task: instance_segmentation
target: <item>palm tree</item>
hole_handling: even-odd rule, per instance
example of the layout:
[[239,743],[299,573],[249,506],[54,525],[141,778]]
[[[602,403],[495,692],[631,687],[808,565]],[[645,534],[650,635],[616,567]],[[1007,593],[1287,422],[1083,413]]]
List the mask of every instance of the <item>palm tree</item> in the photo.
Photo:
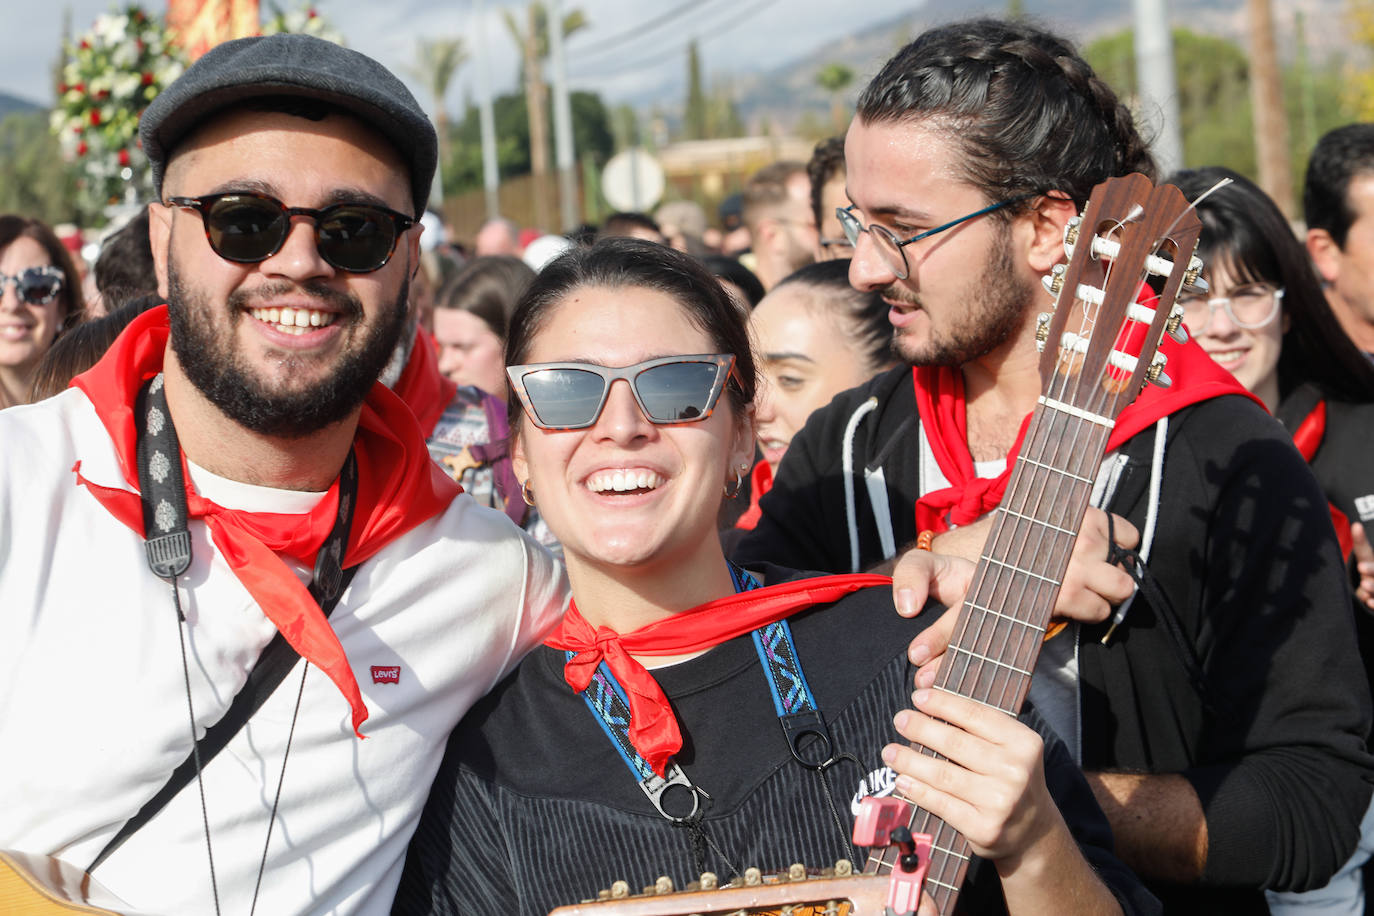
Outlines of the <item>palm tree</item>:
[[[505,23],[521,54],[522,61],[521,82],[525,88],[531,148],[530,159],[534,182],[535,222],[542,230],[549,222],[547,181],[549,163],[546,108],[547,87],[543,77],[543,63],[549,54],[548,11],[542,3],[536,0],[527,6],[526,25],[523,29],[510,10],[502,10]],[[580,9],[568,12],[562,19],[562,33],[565,37],[590,24]]]
[[843,91],[854,79],[854,71],[844,63],[833,62],[824,66],[817,72],[816,81],[824,89],[831,94],[831,117],[836,130],[844,130],[844,111],[841,95]]
[[439,156],[441,164],[447,160],[448,132],[448,123],[445,98],[454,76],[469,57],[462,38],[458,37],[417,39],[416,65],[407,69],[429,92],[433,100],[435,125],[439,143]]

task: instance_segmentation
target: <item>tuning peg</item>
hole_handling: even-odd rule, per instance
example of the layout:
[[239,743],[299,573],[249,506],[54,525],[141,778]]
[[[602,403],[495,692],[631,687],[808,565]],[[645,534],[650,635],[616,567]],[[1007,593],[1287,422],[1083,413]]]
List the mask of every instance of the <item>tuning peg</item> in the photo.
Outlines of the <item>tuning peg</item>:
[[719,884],[718,876],[714,873],[709,871],[701,873],[700,880],[700,888],[703,890],[713,890],[717,888]]
[[751,866],[744,871],[744,882],[746,886],[759,886],[762,882],[762,874],[759,868]]
[[841,859],[837,861],[834,869],[836,876],[843,877],[847,877],[853,874],[854,865],[850,859]]
[[609,890],[609,897],[612,899],[624,899],[630,897],[630,888],[628,882],[623,880],[614,881]]
[[1050,273],[1042,278],[1042,285],[1051,295],[1058,296],[1062,288],[1063,282],[1067,268],[1065,264],[1061,263],[1056,265],[1052,268]]
[[1074,249],[1076,245],[1082,220],[1082,216],[1074,216],[1067,221],[1064,232],[1064,247],[1067,254],[1072,257]]
[[1051,320],[1052,318],[1051,313],[1045,312],[1037,315],[1036,340],[1036,345],[1038,353],[1044,351],[1049,334]]
[[1148,381],[1158,385],[1163,388],[1171,387],[1173,380],[1162,370],[1167,362],[1167,358],[1164,354],[1156,352],[1145,374]]
[[652,893],[656,895],[663,895],[670,894],[675,890],[674,883],[669,876],[664,875],[657,878],[652,888],[646,888],[646,893]]
[[1200,273],[1203,268],[1203,263],[1201,259],[1195,256],[1190,259],[1188,268],[1183,276],[1183,285],[1191,288],[1200,293],[1206,293],[1209,289],[1208,283],[1200,277]]
[[1185,344],[1189,338],[1188,332],[1182,323],[1184,312],[1182,307],[1176,304],[1171,309],[1166,324],[1166,330],[1170,337],[1178,344]]

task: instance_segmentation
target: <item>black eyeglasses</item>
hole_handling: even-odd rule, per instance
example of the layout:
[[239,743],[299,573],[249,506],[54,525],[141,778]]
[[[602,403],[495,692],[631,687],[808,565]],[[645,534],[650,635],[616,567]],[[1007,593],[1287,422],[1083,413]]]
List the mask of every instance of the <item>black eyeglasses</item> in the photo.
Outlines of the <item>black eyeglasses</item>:
[[898,239],[892,231],[876,223],[864,227],[853,213],[855,205],[836,209],[836,215],[851,246],[857,249],[859,239],[863,232],[868,231],[875,242],[886,265],[898,279],[907,279],[910,273],[904,250],[905,246],[945,231],[972,219],[993,212],[1002,208],[1041,195],[1038,191],[1003,200],[902,240]]
[[417,223],[413,218],[382,206],[364,203],[340,203],[317,209],[287,206],[271,196],[248,192],[232,192],[198,197],[170,197],[166,205],[195,210],[201,214],[208,243],[221,258],[238,263],[257,263],[272,257],[282,248],[289,233],[292,217],[302,216],[313,220],[317,248],[322,258],[337,269],[353,273],[367,273],[380,269],[391,259],[402,233]]
[[0,274],[0,296],[6,285],[13,285],[18,299],[25,304],[34,305],[42,305],[52,302],[61,292],[64,286],[64,276],[60,268],[54,266],[29,267],[13,275]]
[[641,411],[651,423],[662,425],[701,421],[710,416],[736,363],[733,354],[705,354],[662,357],[619,368],[606,367],[588,363],[539,363],[507,367],[506,373],[530,420],[540,428],[554,430],[585,429],[595,424],[602,413],[612,383],[620,378],[626,380]]

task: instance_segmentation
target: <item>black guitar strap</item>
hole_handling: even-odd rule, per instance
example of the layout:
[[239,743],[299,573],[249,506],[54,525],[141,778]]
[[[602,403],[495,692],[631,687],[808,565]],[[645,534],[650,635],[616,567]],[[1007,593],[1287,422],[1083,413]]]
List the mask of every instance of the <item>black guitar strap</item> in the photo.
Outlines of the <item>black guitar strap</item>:
[[[137,448],[140,492],[142,498],[148,563],[156,575],[173,581],[190,566],[191,552],[185,487],[178,441],[166,403],[160,374],[141,391],[136,411],[140,424]],[[231,740],[266,701],[301,657],[278,632],[266,647],[224,716],[205,732],[190,755],[173,772],[165,785],[137,812],[105,846],[86,870],[91,872],[167,805],[197,774],[196,755],[202,770]],[[356,500],[357,482],[356,461],[351,450],[340,475],[339,507],[333,528],[319,551],[309,591],[328,618],[358,568],[341,569]]]

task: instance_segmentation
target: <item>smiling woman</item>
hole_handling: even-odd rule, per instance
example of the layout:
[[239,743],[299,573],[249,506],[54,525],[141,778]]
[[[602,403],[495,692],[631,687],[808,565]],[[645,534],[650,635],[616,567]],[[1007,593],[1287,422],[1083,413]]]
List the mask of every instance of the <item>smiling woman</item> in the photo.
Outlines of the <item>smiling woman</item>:
[[2,215],[0,219],[0,408],[27,403],[33,378],[42,357],[67,322],[74,320],[82,308],[81,281],[68,252],[50,229],[39,221],[15,215]]
[[[903,647],[934,615],[902,619],[891,608],[890,578],[868,575],[809,577],[771,566],[745,570],[726,562],[715,528],[722,496],[736,487],[753,453],[755,369],[742,314],[703,267],[672,249],[633,239],[610,239],[561,257],[541,271],[512,317],[507,354],[516,473],[562,545],[575,600],[561,627],[455,730],[409,856],[394,913],[539,913],[589,897],[621,878],[640,888],[667,874],[679,888],[708,870],[729,879],[751,866],[779,872],[798,860],[817,867],[864,860],[849,831],[862,796],[891,793],[895,777],[883,764],[894,712],[909,702],[911,672]],[[1106,824],[1062,746],[1005,715],[976,729],[971,751],[942,746],[961,764],[904,756],[894,765],[903,779],[971,778],[971,793],[1012,803],[954,819],[997,840],[976,850],[997,861],[1010,856],[1064,888],[1087,876],[1088,913],[1112,913],[1111,886],[1128,902],[1139,888],[1101,846]],[[1000,885],[993,868],[974,868],[973,898],[1001,910],[1002,893],[1017,895],[1014,879]],[[944,696],[931,714],[963,728],[979,714],[972,701]],[[1077,852],[1064,816],[1089,840]],[[1104,886],[1088,870],[1088,857],[1106,877]],[[934,721],[912,712],[903,722]]]

